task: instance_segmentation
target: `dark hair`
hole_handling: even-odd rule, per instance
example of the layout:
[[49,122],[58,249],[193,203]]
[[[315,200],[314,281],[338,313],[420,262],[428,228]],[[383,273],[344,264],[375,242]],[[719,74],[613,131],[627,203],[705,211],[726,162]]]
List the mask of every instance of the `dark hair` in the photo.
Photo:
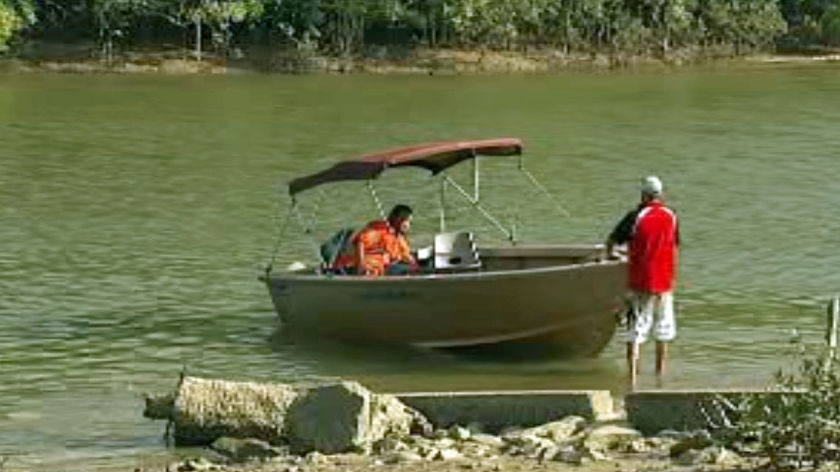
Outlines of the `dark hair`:
[[408,205],[400,204],[396,204],[391,210],[388,216],[388,221],[393,221],[401,219],[406,219],[412,215],[412,209]]

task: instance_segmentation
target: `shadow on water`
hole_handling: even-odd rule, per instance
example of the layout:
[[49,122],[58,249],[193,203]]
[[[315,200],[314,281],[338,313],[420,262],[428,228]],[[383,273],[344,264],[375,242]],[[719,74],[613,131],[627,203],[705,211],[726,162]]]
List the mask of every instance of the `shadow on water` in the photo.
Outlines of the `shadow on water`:
[[601,358],[572,358],[552,345],[518,345],[479,349],[431,349],[400,345],[359,344],[312,336],[290,330],[278,326],[268,339],[272,351],[279,356],[310,364],[323,378],[340,378],[355,379],[372,388],[387,391],[515,390],[520,389],[620,389],[621,373],[612,360]]

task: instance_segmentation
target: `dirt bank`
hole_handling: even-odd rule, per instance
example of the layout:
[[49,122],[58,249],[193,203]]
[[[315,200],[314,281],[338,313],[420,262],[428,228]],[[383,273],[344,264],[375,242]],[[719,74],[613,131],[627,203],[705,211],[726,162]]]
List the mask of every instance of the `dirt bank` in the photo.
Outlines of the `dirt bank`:
[[56,58],[54,53],[0,60],[0,73],[142,74],[186,75],[195,74],[282,73],[332,73],[449,75],[514,73],[519,74],[541,74],[565,71],[604,71],[634,68],[665,70],[688,65],[707,64],[822,64],[840,61],[840,54],[806,55],[761,54],[737,57],[722,55],[705,55],[689,52],[675,52],[664,57],[618,54],[568,54],[555,50],[525,51],[521,52],[442,49],[419,49],[395,54],[388,52],[374,53],[364,57],[340,58],[286,51],[252,55],[238,59],[204,59],[200,61],[186,57],[181,51],[178,58],[170,51],[147,51],[126,53],[110,61],[68,55],[68,58]]

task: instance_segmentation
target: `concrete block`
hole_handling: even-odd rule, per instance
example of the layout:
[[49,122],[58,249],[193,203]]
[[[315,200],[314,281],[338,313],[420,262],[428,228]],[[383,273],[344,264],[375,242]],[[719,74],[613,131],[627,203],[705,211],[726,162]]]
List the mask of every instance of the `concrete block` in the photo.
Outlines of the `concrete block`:
[[594,390],[592,391],[499,391],[477,392],[408,393],[396,394],[399,400],[423,414],[437,428],[447,428],[455,424],[464,425],[472,423],[480,423],[487,432],[497,433],[504,428],[514,426],[529,427],[543,424],[572,415],[580,416],[590,420],[597,420],[610,417],[613,413],[613,401],[609,391]]
[[744,395],[777,395],[763,390],[662,390],[658,391],[643,391],[628,393],[625,398],[625,407],[628,423],[634,428],[646,435],[653,435],[663,430],[689,431],[700,429],[708,429],[712,426],[720,424],[728,419],[734,419],[734,412],[726,411],[725,404],[719,400],[723,398],[732,401]]

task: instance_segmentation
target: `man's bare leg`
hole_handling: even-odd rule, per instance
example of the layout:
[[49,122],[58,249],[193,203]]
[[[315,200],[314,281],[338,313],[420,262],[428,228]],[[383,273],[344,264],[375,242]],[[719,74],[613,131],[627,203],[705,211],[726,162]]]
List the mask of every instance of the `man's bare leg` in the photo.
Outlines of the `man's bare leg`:
[[630,383],[631,389],[636,387],[637,380],[638,368],[639,350],[639,346],[637,343],[629,342],[626,345],[626,353]]
[[666,363],[668,347],[668,343],[664,342],[656,342],[656,372],[657,376],[661,376],[665,373],[666,367]]

